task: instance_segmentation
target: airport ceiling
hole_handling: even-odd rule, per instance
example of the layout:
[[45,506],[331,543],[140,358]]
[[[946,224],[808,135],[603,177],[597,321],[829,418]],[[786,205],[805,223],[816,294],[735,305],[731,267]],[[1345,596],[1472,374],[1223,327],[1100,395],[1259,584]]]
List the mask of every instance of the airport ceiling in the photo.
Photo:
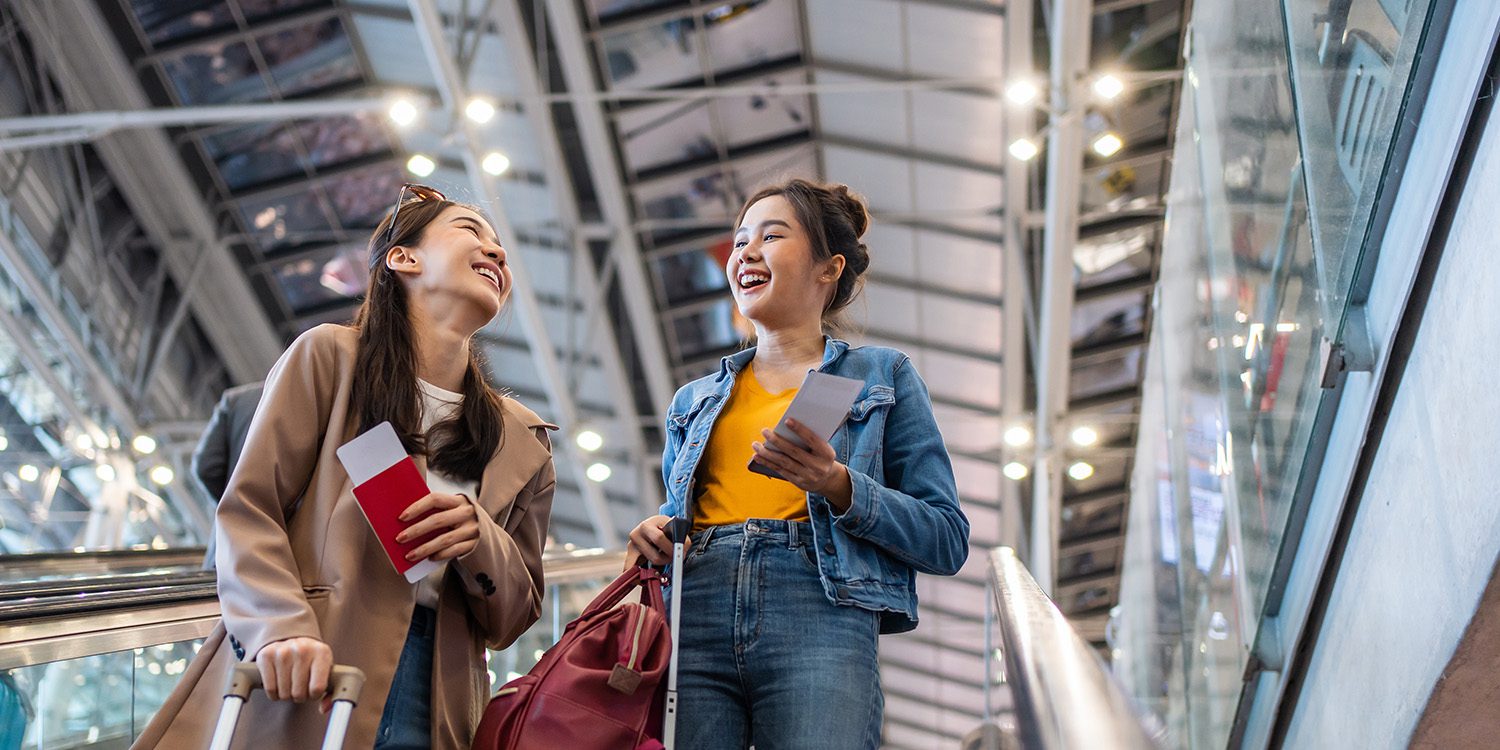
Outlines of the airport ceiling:
[[[12,1],[1,16],[13,53],[36,63],[17,116],[62,115],[48,130],[0,132],[0,145],[92,170],[106,186],[78,196],[123,217],[122,246],[157,263],[182,315],[152,317],[146,327],[185,326],[194,345],[177,356],[195,395],[175,406],[134,391],[142,420],[200,419],[214,389],[260,376],[289,339],[317,323],[348,321],[363,291],[365,241],[406,180],[431,184],[490,213],[515,260],[519,280],[510,310],[480,335],[497,383],[568,430],[558,443],[559,479],[554,535],[559,543],[610,546],[657,504],[662,413],[677,385],[709,370],[743,341],[722,270],[735,210],[760,184],[794,174],[847,183],[870,201],[872,266],[852,339],[904,349],[927,379],[978,548],[1026,544],[1036,469],[1028,442],[1040,392],[1058,398],[1053,476],[1060,487],[1055,598],[1087,638],[1102,646],[1106,615],[1117,598],[1132,453],[1180,79],[1182,0],[1094,0],[1058,0],[1024,8],[983,0],[104,0]],[[890,747],[951,746],[983,717],[983,556],[976,553],[959,577],[921,581],[924,628],[882,644]],[[1049,29],[1067,22],[1082,28],[1076,97],[1048,112]],[[1079,239],[1048,251],[1049,200],[1062,195]],[[1081,151],[1050,181],[1048,146],[1068,127]],[[105,209],[59,210],[59,221],[80,221]],[[125,259],[122,275],[145,275]],[[583,431],[603,444],[580,447]]]

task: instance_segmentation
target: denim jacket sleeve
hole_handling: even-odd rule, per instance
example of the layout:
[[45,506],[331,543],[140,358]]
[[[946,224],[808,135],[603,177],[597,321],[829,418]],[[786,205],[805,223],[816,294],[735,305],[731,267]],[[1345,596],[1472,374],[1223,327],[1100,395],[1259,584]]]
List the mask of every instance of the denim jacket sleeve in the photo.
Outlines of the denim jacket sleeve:
[[665,497],[658,511],[664,515],[673,515],[673,508],[671,475],[684,439],[684,432],[673,428],[674,418],[688,407],[682,403],[690,398],[689,387],[685,386],[677,391],[669,408],[664,427],[664,445],[662,461],[662,479]]
[[882,448],[885,484],[878,483],[869,475],[850,469],[852,497],[850,508],[835,518],[835,526],[882,549],[885,553],[923,573],[952,576],[962,567],[968,555],[969,523],[960,508],[952,465],[931,408],[927,387],[908,358],[902,357],[895,367],[895,401],[887,418]]

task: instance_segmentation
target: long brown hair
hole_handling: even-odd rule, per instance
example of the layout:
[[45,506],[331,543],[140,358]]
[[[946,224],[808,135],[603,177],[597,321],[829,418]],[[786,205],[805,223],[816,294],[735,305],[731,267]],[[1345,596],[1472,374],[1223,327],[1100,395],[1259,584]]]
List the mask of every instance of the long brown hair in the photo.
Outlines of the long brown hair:
[[786,199],[809,237],[814,262],[823,262],[838,254],[845,257],[845,265],[836,284],[834,293],[822,316],[823,327],[838,333],[851,328],[841,312],[858,296],[863,286],[863,276],[870,263],[869,249],[861,240],[869,226],[870,217],[864,200],[843,184],[821,184],[798,178],[762,188],[744,202],[733,225],[739,227],[750,207],[764,198],[779,195]]
[[390,421],[408,452],[427,456],[430,469],[458,479],[478,481],[488,463],[502,445],[503,415],[501,396],[486,382],[482,358],[471,343],[462,389],[464,398],[459,414],[436,425],[425,435],[420,432],[422,405],[418,383],[416,343],[410,317],[408,293],[398,276],[384,262],[391,248],[419,244],[429,224],[450,206],[474,207],[446,200],[431,199],[406,202],[399,211],[395,231],[390,231],[391,213],[387,213],[369,240],[370,264],[367,292],[354,320],[358,336],[351,404],[359,419],[361,433],[384,421]]

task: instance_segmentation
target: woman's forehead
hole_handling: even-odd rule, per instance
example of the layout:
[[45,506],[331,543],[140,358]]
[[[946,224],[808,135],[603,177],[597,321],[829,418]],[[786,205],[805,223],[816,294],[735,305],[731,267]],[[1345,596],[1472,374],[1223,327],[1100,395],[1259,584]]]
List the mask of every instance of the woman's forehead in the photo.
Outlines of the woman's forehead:
[[488,234],[493,237],[496,233],[490,223],[484,216],[473,209],[460,205],[454,205],[448,207],[441,212],[435,221],[442,224],[452,224],[463,219],[468,219],[478,224]]

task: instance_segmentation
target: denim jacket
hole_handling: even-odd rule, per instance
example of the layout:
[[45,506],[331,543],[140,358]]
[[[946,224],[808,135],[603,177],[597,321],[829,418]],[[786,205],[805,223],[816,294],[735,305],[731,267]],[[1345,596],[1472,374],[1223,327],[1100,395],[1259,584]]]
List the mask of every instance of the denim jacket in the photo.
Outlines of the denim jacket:
[[[951,463],[932,412],[926,386],[905,354],[887,347],[851,347],[845,341],[828,338],[820,371],[864,381],[865,385],[846,420],[830,441],[841,463],[847,465],[853,488],[851,507],[838,515],[825,497],[809,493],[807,499],[820,576],[827,598],[836,605],[857,606],[881,613],[881,633],[905,632],[917,626],[916,572],[951,576],[959,571],[968,554],[969,524],[960,507]],[[665,515],[682,516],[694,485],[694,476],[709,434],[739,375],[755,355],[753,347],[724,358],[718,373],[695,380],[678,390],[668,411],[663,473],[667,498],[660,511]]]

